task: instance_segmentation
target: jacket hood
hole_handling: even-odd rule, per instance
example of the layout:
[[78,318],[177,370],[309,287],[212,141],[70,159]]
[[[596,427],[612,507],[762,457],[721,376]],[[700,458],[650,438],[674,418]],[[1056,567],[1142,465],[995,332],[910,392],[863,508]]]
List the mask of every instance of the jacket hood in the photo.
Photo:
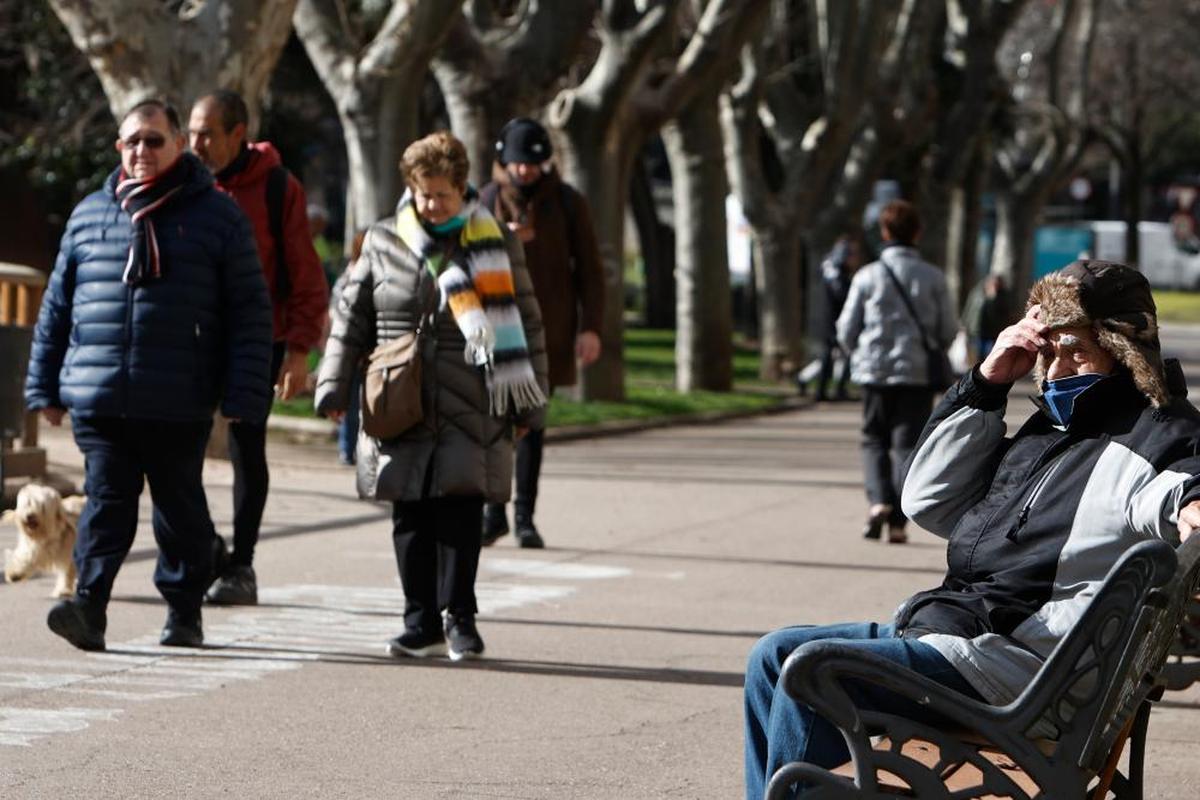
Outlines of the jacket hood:
[[[191,195],[209,188],[213,186],[213,177],[197,156],[189,152],[183,152],[175,163],[168,171],[184,170],[183,184],[179,195]],[[106,194],[115,199],[116,195],[116,188],[122,173],[122,168],[119,164],[105,180],[103,189]]]
[[263,142],[247,143],[247,158],[245,166],[223,179],[221,183],[224,189],[230,190],[266,181],[268,174],[273,168],[282,164],[281,158],[275,147],[269,142]]

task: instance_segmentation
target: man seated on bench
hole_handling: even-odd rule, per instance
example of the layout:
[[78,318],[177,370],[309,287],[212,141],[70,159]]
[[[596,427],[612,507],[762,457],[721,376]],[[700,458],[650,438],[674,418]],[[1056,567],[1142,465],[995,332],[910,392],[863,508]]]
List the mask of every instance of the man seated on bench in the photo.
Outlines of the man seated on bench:
[[[1155,307],[1147,281],[1138,271],[1110,262],[1080,261],[1039,281],[1031,291],[1025,318],[1001,333],[991,354],[947,393],[929,421],[908,464],[902,496],[903,511],[925,529],[948,539],[948,572],[940,586],[907,599],[889,624],[862,623],[784,628],[761,638],[750,654],[745,683],[745,796],[758,800],[776,769],[795,760],[833,768],[849,759],[848,751],[837,728],[788,696],[778,681],[785,659],[802,644],[819,639],[847,640],[976,700],[1003,706],[1017,697],[1079,617],[1111,566],[1128,547],[1148,537],[1160,537],[1176,543],[1200,527],[1200,413],[1184,399],[1186,392],[1179,364],[1161,360]],[[1010,387],[1032,370],[1039,387],[1038,409],[1013,437],[1005,437],[1004,414]],[[847,681],[847,690],[859,705],[937,723],[928,711],[877,686]]]

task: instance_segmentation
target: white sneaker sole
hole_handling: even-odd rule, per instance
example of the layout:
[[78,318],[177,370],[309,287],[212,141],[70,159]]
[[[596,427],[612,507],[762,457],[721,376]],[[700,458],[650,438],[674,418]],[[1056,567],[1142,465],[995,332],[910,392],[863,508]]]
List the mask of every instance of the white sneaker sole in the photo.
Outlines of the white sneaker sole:
[[433,644],[420,648],[407,648],[389,641],[385,647],[386,653],[392,657],[401,658],[405,657],[420,658],[443,656],[447,654],[447,647],[445,642],[441,642]]
[[470,651],[462,651],[462,652],[451,649],[449,651],[449,658],[453,661],[474,660],[482,658],[483,654],[483,651],[476,652]]

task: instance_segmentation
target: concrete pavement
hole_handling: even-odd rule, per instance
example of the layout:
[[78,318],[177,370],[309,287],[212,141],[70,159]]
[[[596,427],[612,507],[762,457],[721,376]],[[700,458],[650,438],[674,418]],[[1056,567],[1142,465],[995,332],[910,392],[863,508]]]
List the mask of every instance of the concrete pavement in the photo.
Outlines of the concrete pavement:
[[[905,547],[864,541],[859,536],[864,503],[859,470],[857,404],[837,404],[756,419],[559,444],[548,447],[538,522],[550,546],[544,552],[518,550],[509,536],[485,552],[478,584],[488,659],[475,663],[396,661],[383,655],[383,641],[399,632],[402,600],[391,555],[388,508],[353,499],[351,472],[334,464],[334,449],[270,443],[273,487],[257,561],[262,603],[255,608],[205,609],[208,648],[198,651],[165,650],[156,644],[165,609],[150,583],[154,554],[147,503],[137,543],[116,585],[105,655],[75,652],[44,628],[51,578],[0,588],[0,798],[50,798],[85,793],[100,797],[733,798],[741,793],[741,677],[746,653],[758,635],[782,624],[888,618],[902,597],[940,582],[944,543],[919,530]],[[1149,798],[1200,797],[1200,772],[1193,759],[1200,732],[1200,690],[1171,694],[1152,719],[1148,752]],[[218,528],[229,534],[229,465],[209,462],[205,476]],[[78,475],[80,462],[67,433],[44,436],[57,469]],[[1022,417],[1031,407],[1017,399],[1011,414]],[[13,528],[0,528],[0,545],[10,545]]]

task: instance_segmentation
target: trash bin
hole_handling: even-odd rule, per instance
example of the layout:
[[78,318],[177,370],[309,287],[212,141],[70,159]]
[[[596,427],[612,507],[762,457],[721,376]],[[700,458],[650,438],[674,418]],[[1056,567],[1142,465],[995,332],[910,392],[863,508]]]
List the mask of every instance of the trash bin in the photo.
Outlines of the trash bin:
[[[33,332],[31,328],[12,326],[0,326],[0,438],[15,438],[22,435],[25,412],[23,393],[25,379]],[[1,451],[4,443],[0,443]]]

